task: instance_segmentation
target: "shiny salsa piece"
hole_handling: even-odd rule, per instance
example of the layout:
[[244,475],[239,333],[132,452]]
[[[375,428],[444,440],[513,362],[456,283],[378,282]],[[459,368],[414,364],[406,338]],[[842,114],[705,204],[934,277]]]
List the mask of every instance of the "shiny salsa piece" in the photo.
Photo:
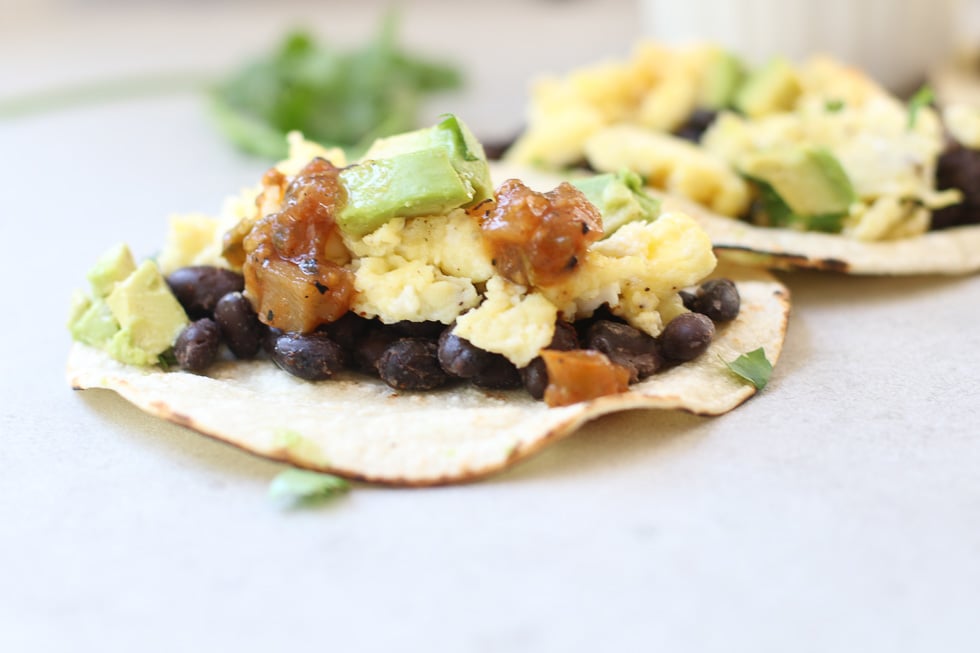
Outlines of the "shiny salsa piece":
[[269,326],[290,332],[309,333],[321,325],[335,321],[348,312],[354,292],[353,274],[342,266],[350,259],[334,216],[346,198],[338,177],[341,170],[322,158],[315,158],[302,170],[285,190],[282,210],[260,219],[243,238],[245,258],[242,268],[245,281],[245,296],[252,304],[262,322]]
[[506,180],[497,190],[495,200],[476,207],[483,212],[480,224],[482,235],[491,255],[495,269],[504,277],[518,285],[542,287],[558,283],[572,273],[583,259],[588,246],[602,236],[602,219],[597,209],[586,198],[584,194],[569,183],[564,182],[552,191],[541,193],[532,190],[516,179]]

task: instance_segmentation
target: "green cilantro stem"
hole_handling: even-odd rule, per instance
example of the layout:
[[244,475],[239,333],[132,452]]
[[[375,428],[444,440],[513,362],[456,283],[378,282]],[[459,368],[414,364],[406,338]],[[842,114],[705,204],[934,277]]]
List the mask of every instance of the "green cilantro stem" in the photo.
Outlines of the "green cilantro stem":
[[927,85],[920,88],[910,99],[908,105],[908,129],[912,130],[915,126],[921,109],[931,104],[935,101],[935,94],[932,88]]

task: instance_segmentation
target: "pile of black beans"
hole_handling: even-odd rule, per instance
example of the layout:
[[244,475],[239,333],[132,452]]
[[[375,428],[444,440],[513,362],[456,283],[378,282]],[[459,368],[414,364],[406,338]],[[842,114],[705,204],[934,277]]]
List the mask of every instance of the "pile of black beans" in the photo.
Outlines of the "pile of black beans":
[[[166,280],[192,321],[178,336],[173,353],[180,368],[197,373],[205,370],[219,357],[223,343],[235,358],[246,359],[264,354],[288,373],[310,381],[327,380],[343,370],[353,370],[379,378],[395,389],[409,391],[430,390],[463,380],[485,389],[498,390],[525,388],[534,398],[542,399],[548,380],[544,361],[539,357],[520,370],[502,355],[481,350],[453,333],[453,327],[436,322],[404,322],[386,324],[351,313],[308,334],[283,332],[263,325],[243,294],[243,276],[230,270],[206,266],[195,266],[176,270]],[[708,348],[715,334],[715,322],[727,322],[738,316],[740,300],[736,286],[725,278],[706,282],[692,292],[682,292],[682,300],[691,313],[683,313],[668,323],[659,338],[650,337],[603,308],[590,318],[572,324],[559,319],[549,350],[593,349],[604,353],[612,362],[628,369],[631,384],[670,366],[696,358]]]

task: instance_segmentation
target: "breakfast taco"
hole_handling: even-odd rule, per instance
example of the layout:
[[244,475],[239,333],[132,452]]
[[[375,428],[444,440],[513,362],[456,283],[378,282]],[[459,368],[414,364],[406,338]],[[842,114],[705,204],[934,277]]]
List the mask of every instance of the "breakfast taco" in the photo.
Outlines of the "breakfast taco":
[[640,174],[647,184],[671,196],[667,204],[699,219],[722,257],[775,267],[828,269],[857,274],[969,273],[980,269],[980,186],[971,171],[980,166],[980,154],[968,138],[980,133],[980,113],[937,112],[926,89],[904,103],[857,70],[819,55],[799,65],[778,58],[751,70],[730,53],[714,46],[671,48],[641,43],[629,60],[585,68],[560,79],[541,80],[533,89],[527,129],[505,155],[508,162],[559,171],[576,168],[604,172],[627,168]]
[[145,411],[270,458],[372,482],[419,485],[464,481],[504,468],[602,414],[634,408],[680,409],[713,416],[735,408],[763,386],[781,350],[789,312],[787,290],[765,272],[717,266],[709,238],[694,220],[680,212],[663,210],[627,172],[590,178],[587,183],[535,189],[513,178],[494,187],[482,148],[458,119],[448,115],[434,127],[379,140],[359,161],[347,166],[343,154],[290,135],[290,157],[267,172],[259,185],[228,201],[220,216],[174,216],[160,255],[138,263],[124,244],[107,251],[89,273],[90,291],[76,293],[69,325],[74,341],[67,368],[72,387],[112,389]]

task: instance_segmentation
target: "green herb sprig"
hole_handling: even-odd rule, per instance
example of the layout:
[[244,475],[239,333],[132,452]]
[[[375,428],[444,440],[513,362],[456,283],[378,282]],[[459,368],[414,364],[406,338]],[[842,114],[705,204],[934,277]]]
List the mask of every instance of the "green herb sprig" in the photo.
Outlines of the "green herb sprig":
[[347,492],[350,488],[350,484],[342,478],[329,474],[294,468],[290,468],[277,475],[270,484],[268,492],[271,499],[285,502],[298,506],[313,505]]
[[762,390],[767,384],[771,376],[773,366],[766,356],[762,347],[741,355],[734,360],[725,363],[732,372],[750,383],[758,390]]
[[308,138],[326,145],[342,147],[356,154],[377,138],[417,127],[417,114],[422,99],[426,94],[458,88],[462,83],[461,73],[453,66],[410,55],[397,47],[395,35],[395,15],[388,14],[374,40],[350,51],[340,51],[316,43],[309,33],[297,32],[287,36],[275,53],[248,64],[214,89],[212,95],[214,116],[219,127],[236,145],[249,152],[273,158],[286,156],[285,134],[298,129]]

